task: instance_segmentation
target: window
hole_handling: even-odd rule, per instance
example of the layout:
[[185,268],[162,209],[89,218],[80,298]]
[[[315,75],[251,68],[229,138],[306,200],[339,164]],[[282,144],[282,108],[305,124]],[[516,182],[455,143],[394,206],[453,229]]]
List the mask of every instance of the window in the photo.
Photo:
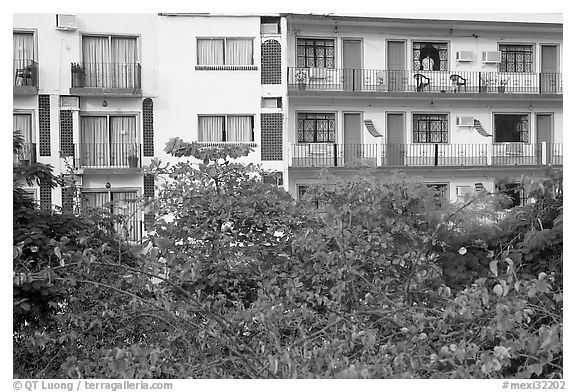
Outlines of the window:
[[197,65],[253,65],[253,38],[197,38]]
[[30,64],[26,63],[31,60],[36,61],[36,53],[34,41],[34,34],[30,32],[13,32],[13,58],[18,64],[20,68],[22,68]]
[[81,116],[80,127],[80,164],[83,166],[99,166],[103,167],[116,166],[122,166],[126,167],[130,166],[128,158],[134,156],[139,157],[140,153],[140,147],[137,141],[136,116]]
[[501,193],[507,196],[511,199],[510,204],[505,207],[510,208],[527,204],[526,203],[526,198],[524,189],[520,183],[509,183],[507,184],[503,184],[497,186],[500,192]]
[[220,116],[198,116],[198,142],[254,142],[254,116],[228,115],[222,115]]
[[446,114],[413,114],[413,143],[448,143],[448,123]]
[[28,113],[13,113],[13,131],[20,131],[24,142],[21,150],[18,154],[17,158],[19,161],[23,161],[34,162],[36,157],[35,154],[36,152],[34,144],[33,146],[34,138],[34,134],[32,124],[32,115]]
[[333,39],[319,39],[297,38],[297,67],[304,67],[335,68],[335,47]]
[[448,71],[448,43],[428,42],[413,42],[413,70],[439,71],[437,70]]
[[529,143],[529,118],[528,114],[494,114],[494,142],[498,143],[501,142],[518,142]]
[[472,186],[468,185],[464,185],[460,186],[456,186],[456,195],[459,201],[461,201],[465,199],[466,195],[472,194],[474,193],[474,189]]
[[282,108],[282,98],[280,97],[273,97],[271,98],[263,97],[261,103],[261,107],[264,108]]
[[448,201],[449,199],[448,184],[426,184],[426,186],[434,192],[434,196],[437,202],[437,205],[441,205],[444,202]]
[[83,69],[85,81],[85,85],[80,87],[126,88],[134,88],[139,87],[139,71],[137,43],[137,37],[103,36],[82,36],[82,47]]
[[141,238],[140,229],[140,222],[137,203],[138,199],[138,191],[99,191],[93,192],[84,190],[82,193],[82,205],[84,209],[104,208],[110,213],[114,215],[119,215],[125,218],[124,222],[115,223],[115,230],[130,240],[134,241]]
[[501,52],[501,61],[499,65],[499,72],[532,72],[533,66],[533,49],[532,45],[518,45],[500,44],[499,49]]
[[335,113],[298,113],[298,143],[335,143]]

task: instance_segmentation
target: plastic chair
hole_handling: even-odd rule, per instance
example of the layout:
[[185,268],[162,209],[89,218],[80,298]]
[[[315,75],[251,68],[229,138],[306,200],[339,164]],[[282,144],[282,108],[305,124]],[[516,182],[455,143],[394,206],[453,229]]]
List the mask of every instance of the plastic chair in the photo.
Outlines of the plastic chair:
[[454,87],[453,91],[456,92],[460,92],[462,85],[464,88],[464,92],[468,91],[467,90],[467,80],[461,76],[456,74],[452,74],[449,78],[451,80],[452,84]]
[[428,87],[428,91],[430,91],[430,79],[424,75],[420,74],[415,74],[414,77],[416,81],[416,91],[420,92],[424,90],[425,87]]

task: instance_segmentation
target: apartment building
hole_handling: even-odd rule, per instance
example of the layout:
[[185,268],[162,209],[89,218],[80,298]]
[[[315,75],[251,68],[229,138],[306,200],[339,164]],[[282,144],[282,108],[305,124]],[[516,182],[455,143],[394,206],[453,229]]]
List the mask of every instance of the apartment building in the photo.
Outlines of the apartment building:
[[372,167],[385,176],[397,170],[421,178],[453,201],[478,188],[492,189],[503,178],[511,188],[523,176],[540,177],[548,165],[562,165],[562,24],[356,17],[307,15],[286,15],[288,27],[288,89],[289,105],[287,137],[288,143],[288,188],[293,195],[303,194],[308,184],[313,183],[321,166],[341,175],[353,174],[360,167]]
[[13,127],[23,132],[27,145],[18,157],[23,163],[37,161],[54,165],[56,173],[65,173],[76,181],[82,196],[76,200],[67,188],[52,189],[43,185],[30,190],[43,208],[96,207],[109,204],[111,211],[128,217],[124,230],[129,239],[138,240],[145,229],[144,216],[135,203],[139,196],[154,196],[154,180],[142,170],[154,158],[175,162],[162,149],[173,136],[211,146],[230,144],[250,145],[254,151],[242,161],[258,163],[275,174],[264,179],[284,187],[297,198],[324,168],[340,175],[350,175],[362,167],[372,167],[384,176],[398,170],[419,177],[454,201],[481,186],[492,191],[499,178],[508,178],[512,186],[523,175],[540,176],[548,165],[562,165],[562,24],[548,23],[489,22],[284,14],[266,15],[162,14],[14,14]]

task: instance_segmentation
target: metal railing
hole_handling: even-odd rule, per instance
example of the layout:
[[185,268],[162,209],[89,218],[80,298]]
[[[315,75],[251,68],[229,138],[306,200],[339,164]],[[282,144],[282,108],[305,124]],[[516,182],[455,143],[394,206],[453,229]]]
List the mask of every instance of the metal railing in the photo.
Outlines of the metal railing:
[[16,163],[23,165],[35,164],[37,162],[36,147],[36,143],[24,143],[21,148],[14,156]]
[[13,74],[14,86],[31,86],[38,87],[38,64],[36,61],[29,59],[13,59]]
[[548,94],[562,94],[562,74],[558,73],[481,72],[471,71],[432,71],[398,70],[354,69],[322,68],[308,68],[288,67],[288,86],[290,90],[311,91],[392,92],[466,93],[494,94],[513,93]]
[[349,144],[327,143],[299,143],[290,145],[289,154],[289,166],[294,167],[353,167],[366,166],[371,167],[394,166],[422,167],[441,166],[490,166],[513,165],[544,165],[548,164],[561,165],[563,160],[562,143],[523,143],[465,144],[422,143],[406,144]]
[[121,89],[141,89],[141,65],[138,63],[90,63],[80,62],[71,64],[71,84],[72,88],[98,88]]
[[106,168],[112,167],[125,168],[136,168],[141,167],[141,145],[137,143],[81,143],[75,145],[75,167]]

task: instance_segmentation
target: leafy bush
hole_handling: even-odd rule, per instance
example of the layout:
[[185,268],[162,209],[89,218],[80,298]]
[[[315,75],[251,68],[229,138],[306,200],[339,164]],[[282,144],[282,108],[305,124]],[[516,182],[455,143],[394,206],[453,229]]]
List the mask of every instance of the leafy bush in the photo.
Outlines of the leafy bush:
[[[294,201],[285,191],[260,181],[261,170],[252,165],[241,165],[233,160],[250,152],[242,147],[208,148],[174,138],[165,151],[183,159],[173,167],[155,161],[148,170],[165,180],[152,207],[157,219],[142,247],[131,252],[120,242],[120,252],[110,238],[82,229],[62,235],[62,216],[48,221],[59,229],[44,232],[49,243],[38,257],[31,257],[33,242],[15,244],[15,288],[22,292],[26,283],[42,294],[41,280],[59,289],[42,318],[33,323],[35,306],[23,306],[22,294],[15,295],[15,377],[180,378],[291,378],[562,378],[562,173],[550,173],[546,181],[534,183],[533,204],[506,212],[493,210],[502,201],[499,195],[478,194],[462,205],[438,204],[432,191],[417,181],[399,175],[385,179],[370,171],[345,179],[329,177],[308,191],[303,202]],[[23,261],[38,266],[33,278],[24,272]]]

